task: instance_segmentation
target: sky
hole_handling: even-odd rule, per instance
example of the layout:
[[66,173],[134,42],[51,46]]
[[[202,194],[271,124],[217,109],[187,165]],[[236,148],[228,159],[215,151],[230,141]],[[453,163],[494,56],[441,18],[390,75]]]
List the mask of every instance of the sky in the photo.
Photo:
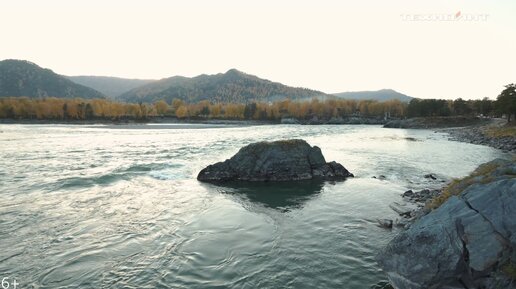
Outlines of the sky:
[[291,86],[307,87],[329,93],[390,88],[418,98],[456,98],[477,99],[485,97],[496,98],[506,84],[516,82],[516,0],[467,0],[463,1],[377,0],[338,1],[270,0],[249,1],[243,0],[134,1],[62,0],[0,0],[0,59],[25,59],[63,75],[96,75],[156,79],[177,75],[192,76],[224,72],[232,68]]

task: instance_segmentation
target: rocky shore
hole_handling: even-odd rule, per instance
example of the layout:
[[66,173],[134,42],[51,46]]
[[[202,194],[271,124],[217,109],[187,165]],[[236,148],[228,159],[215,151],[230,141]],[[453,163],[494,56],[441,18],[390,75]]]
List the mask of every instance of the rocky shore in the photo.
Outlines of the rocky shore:
[[402,194],[403,201],[391,203],[391,208],[400,215],[401,220],[378,220],[381,226],[389,228],[395,226],[402,227],[402,231],[381,251],[377,258],[378,262],[387,275],[394,288],[401,289],[446,288],[484,288],[488,289],[503,288],[516,288],[516,202],[516,159],[508,160],[498,159],[480,166],[469,176],[461,180],[455,180],[442,189],[435,190],[407,191]]
[[426,118],[415,118],[390,121],[383,126],[389,128],[425,129],[436,129],[437,132],[444,132],[449,134],[451,140],[489,146],[509,152],[516,152],[516,126],[507,126],[507,121],[503,119],[481,118],[471,117],[430,117]]
[[491,123],[490,125],[484,126],[477,126],[456,128],[442,129],[437,131],[449,133],[450,139],[453,140],[475,144],[488,146],[496,148],[505,151],[512,152],[516,152],[516,137],[508,135],[506,136],[495,136],[492,134],[496,134],[496,129],[503,129],[502,126]]
[[422,177],[433,182],[433,185],[429,184],[428,188],[420,190],[408,190],[400,194],[400,200],[394,201],[388,206],[399,215],[399,218],[393,220],[389,219],[377,219],[379,226],[390,229],[394,227],[398,227],[404,229],[408,229],[413,222],[430,211],[430,204],[443,193],[443,189],[440,185],[448,181],[437,177],[433,174],[427,174]]
[[490,123],[491,119],[475,117],[470,117],[454,116],[452,117],[419,117],[404,119],[396,120],[392,120],[388,122],[383,126],[386,128],[395,128],[418,129],[432,129],[439,128],[460,127],[478,125],[485,125]]

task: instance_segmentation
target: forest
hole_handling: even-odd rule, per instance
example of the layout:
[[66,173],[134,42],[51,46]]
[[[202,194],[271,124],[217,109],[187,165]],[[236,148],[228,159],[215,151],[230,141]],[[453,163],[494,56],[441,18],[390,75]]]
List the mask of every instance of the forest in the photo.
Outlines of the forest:
[[315,117],[322,119],[326,119],[356,115],[371,117],[382,117],[387,113],[392,117],[398,118],[405,117],[407,104],[396,100],[382,102],[365,100],[360,101],[350,100],[330,99],[323,101],[314,98],[310,101],[293,101],[288,99],[275,102],[251,102],[246,104],[234,103],[213,103],[206,100],[194,103],[188,103],[179,99],[174,99],[171,103],[161,100],[151,104],[118,102],[105,99],[89,99],[41,98],[8,97],[0,99],[0,118],[19,119],[62,120],[80,120],[103,119],[119,120],[124,119],[145,120],[152,117],[176,117],[180,119],[210,119],[261,120],[279,120],[283,118],[290,118],[307,119]]
[[354,116],[399,118],[414,117],[443,116],[500,116],[504,114],[509,116],[515,112],[516,104],[515,84],[509,84],[498,97],[496,101],[485,98],[481,100],[464,100],[460,98],[454,100],[432,99],[412,99],[408,104],[397,100],[381,101],[365,100],[351,100],[335,98],[330,98],[323,101],[316,98],[308,101],[294,101],[289,99],[273,102],[250,102],[245,104],[233,103],[212,102],[205,100],[193,103],[188,103],[179,99],[174,99],[169,103],[161,99],[153,104],[139,103],[125,103],[106,99],[56,98],[50,97],[42,98],[8,97],[0,98],[0,118],[7,119],[71,120],[91,120],[95,119],[112,120],[121,120],[128,119],[145,121],[150,118],[159,117],[176,117],[180,119],[223,119],[246,120],[263,120],[278,121],[283,118],[293,118],[304,120],[315,118],[326,119]]

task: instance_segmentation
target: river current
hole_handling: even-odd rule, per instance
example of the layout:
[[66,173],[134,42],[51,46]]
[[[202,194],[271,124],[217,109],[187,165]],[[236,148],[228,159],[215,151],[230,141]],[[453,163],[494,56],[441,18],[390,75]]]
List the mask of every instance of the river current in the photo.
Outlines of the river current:
[[[16,279],[20,288],[374,288],[387,279],[373,260],[379,249],[392,239],[398,231],[378,228],[376,218],[397,218],[388,205],[393,201],[398,201],[405,190],[442,186],[441,181],[466,175],[480,164],[505,154],[488,147],[450,141],[445,134],[424,130],[385,129],[378,126],[323,125],[319,126],[284,125],[244,126],[164,125],[96,126],[76,125],[0,125],[0,278]],[[357,177],[341,182],[270,183],[243,187],[219,186],[197,182],[196,175],[204,166],[231,157],[241,147],[252,142],[300,137],[321,148],[326,160],[340,162]],[[428,172],[436,175],[438,180],[424,179]]]

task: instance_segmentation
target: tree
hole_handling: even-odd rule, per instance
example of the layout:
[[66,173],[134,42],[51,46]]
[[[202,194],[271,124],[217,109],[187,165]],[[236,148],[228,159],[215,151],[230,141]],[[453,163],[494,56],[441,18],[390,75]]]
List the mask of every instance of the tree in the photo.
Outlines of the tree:
[[499,111],[507,115],[507,121],[510,122],[511,120],[511,115],[514,114],[516,119],[516,84],[510,84],[505,86],[505,88],[500,94],[497,98],[496,102],[496,106]]
[[160,100],[154,104],[155,109],[158,115],[163,115],[167,112],[168,108],[168,104],[163,100]]
[[470,113],[471,111],[471,110],[468,106],[467,102],[461,98],[459,98],[453,101],[453,109],[455,114],[458,115],[466,115]]
[[249,105],[249,103],[245,105],[244,112],[244,118],[246,119],[250,119],[255,115],[257,108],[257,104],[254,102],[250,103]]
[[186,118],[188,115],[188,110],[186,106],[184,105],[182,105],[178,107],[176,111],[176,117],[179,118]]
[[95,115],[94,109],[93,108],[91,104],[89,103],[87,103],[85,107],[85,118],[88,119],[93,119]]
[[177,111],[179,107],[185,104],[184,101],[181,100],[176,98],[177,99],[173,99],[172,103],[172,107],[174,111]]

